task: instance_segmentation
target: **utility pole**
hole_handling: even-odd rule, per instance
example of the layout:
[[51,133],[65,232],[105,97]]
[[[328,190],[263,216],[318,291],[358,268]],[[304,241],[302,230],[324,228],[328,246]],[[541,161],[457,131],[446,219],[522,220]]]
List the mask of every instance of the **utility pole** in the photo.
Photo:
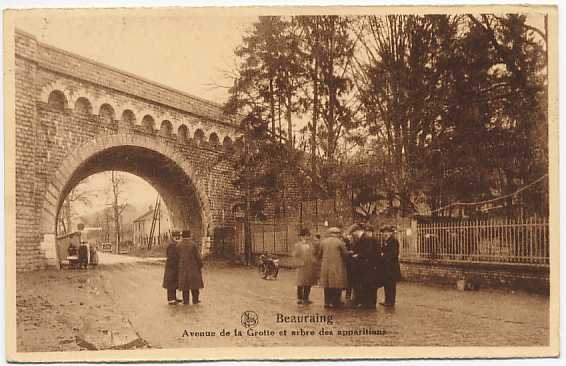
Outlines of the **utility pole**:
[[[152,220],[149,237],[148,249],[151,249],[154,240],[154,236],[156,227],[156,223],[159,222],[158,224],[159,226],[158,231],[160,231],[160,218],[159,220],[160,212],[160,197],[158,193],[156,200],[156,203],[153,214]],[[159,237],[158,239],[158,244],[159,242]]]
[[159,204],[158,217],[158,246],[161,247],[161,213],[160,206]]

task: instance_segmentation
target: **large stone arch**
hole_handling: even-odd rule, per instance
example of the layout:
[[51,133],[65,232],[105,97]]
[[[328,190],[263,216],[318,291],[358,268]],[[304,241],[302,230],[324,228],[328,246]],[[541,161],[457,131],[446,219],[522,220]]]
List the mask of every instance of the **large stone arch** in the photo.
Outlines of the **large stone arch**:
[[[16,168],[15,182],[16,190],[16,225],[17,271],[43,268],[52,257],[47,255],[56,227],[58,205],[77,178],[75,173],[84,164],[100,158],[100,152],[120,147],[144,148],[140,155],[145,156],[147,151],[175,163],[183,173],[176,177],[190,184],[202,217],[200,230],[209,225],[207,233],[213,240],[219,228],[234,228],[234,218],[222,215],[232,196],[239,194],[238,189],[231,184],[227,172],[215,165],[221,153],[218,149],[211,149],[209,144],[198,145],[181,137],[185,130],[191,137],[199,127],[207,137],[214,129],[221,142],[228,133],[234,138],[240,132],[236,118],[228,117],[219,105],[174,90],[155,83],[38,42],[34,37],[22,32],[16,32],[15,55],[18,61],[15,70],[15,88],[18,92],[14,121],[18,127],[15,144]],[[146,114],[151,114],[156,123],[167,119],[172,125],[170,138],[145,133],[139,128]],[[74,108],[78,97],[89,99],[93,114],[78,114]],[[134,121],[131,125],[124,123],[124,110],[130,110]],[[114,155],[105,155],[105,159],[110,160]],[[190,216],[196,215],[198,211],[191,211]]]
[[[197,175],[190,162],[170,145],[162,143],[158,140],[138,135],[126,133],[100,136],[78,147],[68,154],[60,164],[56,172],[49,181],[44,197],[42,211],[40,217],[40,231],[45,241],[46,235],[52,238],[56,231],[56,219],[64,199],[75,185],[86,176],[107,170],[102,166],[98,172],[89,165],[92,160],[103,154],[122,149],[143,149],[150,156],[154,154],[164,161],[174,165],[170,168],[183,173],[192,186],[186,188],[188,192],[194,192],[195,203],[199,206],[201,232],[194,235],[200,238],[213,232],[213,219],[205,184]],[[133,173],[145,179],[159,191],[165,183]],[[164,198],[166,206],[171,209],[171,205],[175,206],[173,200]],[[181,226],[177,221],[174,225]]]

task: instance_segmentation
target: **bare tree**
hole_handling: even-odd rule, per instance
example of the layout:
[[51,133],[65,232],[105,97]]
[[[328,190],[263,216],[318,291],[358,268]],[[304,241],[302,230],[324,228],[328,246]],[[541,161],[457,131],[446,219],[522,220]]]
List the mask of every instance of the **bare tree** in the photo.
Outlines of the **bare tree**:
[[110,189],[110,193],[112,196],[112,202],[109,204],[112,208],[114,225],[116,240],[117,252],[119,253],[120,242],[122,238],[121,225],[121,217],[127,205],[125,201],[123,203],[121,197],[123,185],[126,183],[126,177],[115,171],[111,171],[110,174],[111,185]]
[[88,183],[88,178],[83,180],[71,190],[65,199],[61,208],[61,213],[58,221],[60,229],[60,232],[65,233],[72,231],[73,220],[77,217],[77,213],[75,212],[76,206],[76,202],[86,206],[91,206],[92,203],[89,197],[93,194],[92,190],[87,189]]

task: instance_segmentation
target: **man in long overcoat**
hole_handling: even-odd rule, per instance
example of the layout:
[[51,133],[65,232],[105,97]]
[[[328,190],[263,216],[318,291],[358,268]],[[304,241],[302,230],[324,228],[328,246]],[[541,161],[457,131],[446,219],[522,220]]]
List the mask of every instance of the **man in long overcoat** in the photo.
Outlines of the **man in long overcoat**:
[[346,300],[352,300],[352,304],[355,306],[358,302],[357,295],[359,288],[359,273],[357,249],[357,243],[359,239],[360,226],[357,224],[353,224],[345,230],[342,236],[342,239],[345,243],[346,248],[350,254],[346,259],[346,268],[348,280],[348,285],[345,296]]
[[310,239],[310,233],[308,229],[304,228],[300,230],[300,240],[294,245],[293,256],[297,261],[297,303],[307,305],[312,303],[309,299],[311,286],[317,283],[318,277],[318,267],[315,249]]
[[79,267],[82,268],[88,268],[88,261],[89,251],[88,246],[86,241],[82,241],[79,247],[78,251],[78,255]]
[[177,248],[178,256],[178,264],[179,268],[178,279],[178,289],[182,291],[183,297],[183,304],[186,305],[190,303],[189,292],[192,297],[193,304],[198,304],[200,290],[204,287],[202,275],[202,268],[203,264],[198,246],[190,237],[190,231],[184,229],[181,234],[182,238]]
[[342,289],[348,287],[348,281],[345,261],[348,255],[345,244],[340,238],[341,229],[331,227],[328,231],[329,236],[321,241],[320,256],[322,258],[320,278],[320,286],[324,288],[324,297],[325,307],[337,307],[341,305],[340,301]]
[[395,227],[387,227],[381,230],[386,235],[386,239],[383,245],[381,253],[381,261],[383,268],[383,283],[385,295],[385,301],[379,304],[386,306],[394,306],[396,299],[396,283],[401,278],[399,258],[399,243],[395,237]]
[[358,257],[358,268],[359,272],[358,285],[358,306],[366,308],[375,309],[377,301],[378,275],[378,252],[379,248],[378,241],[373,236],[371,232],[366,230],[363,230],[357,243]]
[[167,300],[170,305],[175,305],[181,300],[177,300],[176,295],[178,284],[178,276],[179,270],[178,263],[177,242],[180,238],[180,231],[173,231],[166,248],[166,259],[164,275],[163,282],[162,286],[167,290]]

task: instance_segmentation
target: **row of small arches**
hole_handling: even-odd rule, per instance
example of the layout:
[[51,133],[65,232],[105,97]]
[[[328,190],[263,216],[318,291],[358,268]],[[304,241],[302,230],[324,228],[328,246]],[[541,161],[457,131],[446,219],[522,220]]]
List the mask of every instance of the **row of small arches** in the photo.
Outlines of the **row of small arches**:
[[[67,109],[67,99],[64,93],[58,90],[53,90],[49,95],[47,102],[50,107],[55,109],[62,110]],[[86,97],[78,97],[75,102],[74,109],[75,113],[86,115],[93,114],[91,102]],[[108,123],[113,123],[116,119],[115,110],[110,104],[104,103],[99,107],[98,116]],[[199,128],[194,132],[193,139],[199,142],[208,141],[211,145],[216,146],[220,144],[220,139],[217,133],[212,132],[207,139],[203,130]],[[141,125],[148,133],[155,133],[155,119],[151,115],[147,114],[142,118]],[[131,126],[135,125],[137,121],[135,113],[129,109],[125,109],[120,117],[120,121]],[[173,124],[167,119],[162,121],[159,130],[159,135],[166,137],[171,137],[173,133]],[[181,124],[176,130],[177,139],[183,142],[187,142],[189,138],[189,131],[187,125]],[[224,149],[232,149],[233,141],[229,136],[225,136],[222,142]]]

